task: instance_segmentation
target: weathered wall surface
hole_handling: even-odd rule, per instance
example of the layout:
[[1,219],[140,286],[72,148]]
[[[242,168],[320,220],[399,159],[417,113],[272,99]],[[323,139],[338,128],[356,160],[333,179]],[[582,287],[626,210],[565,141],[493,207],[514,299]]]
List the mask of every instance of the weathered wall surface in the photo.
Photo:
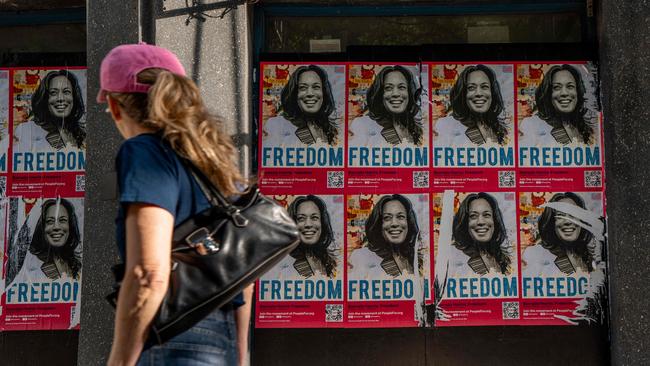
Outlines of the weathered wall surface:
[[650,205],[650,119],[650,109],[647,102],[648,78],[650,71],[650,53],[647,46],[650,42],[650,1],[625,1],[607,0],[602,2],[599,36],[602,98],[604,115],[607,192],[607,202],[609,237],[610,301],[612,364],[617,365],[650,365],[650,339],[648,335],[650,311],[647,300],[650,295],[650,245],[650,220],[647,209]]

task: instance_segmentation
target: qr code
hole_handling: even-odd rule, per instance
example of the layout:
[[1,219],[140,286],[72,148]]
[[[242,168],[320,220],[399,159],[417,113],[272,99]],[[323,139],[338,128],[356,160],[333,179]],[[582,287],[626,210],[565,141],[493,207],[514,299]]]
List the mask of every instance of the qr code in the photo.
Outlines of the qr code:
[[75,191],[78,192],[84,192],[85,190],[85,175],[76,175],[75,186]]
[[519,302],[502,302],[502,315],[503,319],[519,319],[520,317],[520,313]]
[[498,171],[498,187],[501,188],[511,188],[515,187],[515,171]]
[[325,304],[326,319],[324,320],[327,322],[342,322],[343,320],[343,305],[341,304]]
[[327,174],[327,188],[343,188],[344,186],[344,172],[342,171],[328,171]]
[[428,188],[429,186],[429,172],[427,171],[414,171],[413,174],[413,188]]
[[602,187],[602,172],[600,171],[585,171],[584,174],[584,183],[585,187]]

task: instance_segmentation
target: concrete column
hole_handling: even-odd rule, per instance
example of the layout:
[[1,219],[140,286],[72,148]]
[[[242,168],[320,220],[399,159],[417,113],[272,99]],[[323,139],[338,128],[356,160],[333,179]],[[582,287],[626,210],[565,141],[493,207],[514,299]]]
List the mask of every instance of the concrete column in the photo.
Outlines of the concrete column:
[[104,111],[107,106],[96,104],[95,99],[99,86],[99,68],[101,61],[108,51],[119,44],[139,42],[139,19],[138,0],[123,0],[118,3],[108,0],[89,0],[87,4],[88,15],[87,22],[88,31],[87,44],[88,76],[87,150],[85,214],[81,320],[78,354],[78,365],[105,365],[110,349],[112,337],[114,312],[104,298],[111,288],[113,282],[110,267],[119,260],[114,237],[115,230],[113,222],[116,214],[116,186],[113,160],[121,139],[110,118]]
[[[200,87],[204,99],[210,110],[224,119],[228,132],[235,137],[235,141],[240,149],[240,165],[247,173],[252,159],[250,152],[251,140],[250,124],[252,120],[250,115],[252,106],[251,95],[252,78],[251,73],[251,45],[249,33],[249,13],[246,5],[239,5],[232,8],[224,7],[208,10],[204,14],[183,10],[186,4],[185,0],[166,0],[164,10],[159,9],[155,26],[156,44],[169,49],[178,55],[188,74]],[[205,21],[200,20],[201,15]]]
[[647,334],[650,314],[647,300],[650,295],[650,244],[650,220],[648,214],[650,203],[650,174],[648,169],[650,158],[650,109],[648,105],[648,76],[650,72],[650,55],[648,51],[650,22],[650,2],[646,0],[636,1],[604,0],[600,11],[599,44],[600,49],[602,100],[604,112],[608,225],[609,231],[609,249],[611,336],[611,359],[613,365],[635,365],[650,364],[650,339]]

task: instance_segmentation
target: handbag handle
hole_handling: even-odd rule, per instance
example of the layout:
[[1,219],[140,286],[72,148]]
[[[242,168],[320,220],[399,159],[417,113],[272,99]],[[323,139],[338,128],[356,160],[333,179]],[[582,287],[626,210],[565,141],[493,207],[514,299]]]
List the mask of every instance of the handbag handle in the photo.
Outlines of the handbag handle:
[[244,227],[248,225],[249,220],[243,216],[239,208],[235,206],[227,199],[223,196],[219,190],[203,173],[200,169],[199,169],[187,159],[182,159],[183,163],[187,167],[199,186],[199,187],[210,203],[214,207],[218,207],[225,211],[231,218],[234,224],[239,227]]

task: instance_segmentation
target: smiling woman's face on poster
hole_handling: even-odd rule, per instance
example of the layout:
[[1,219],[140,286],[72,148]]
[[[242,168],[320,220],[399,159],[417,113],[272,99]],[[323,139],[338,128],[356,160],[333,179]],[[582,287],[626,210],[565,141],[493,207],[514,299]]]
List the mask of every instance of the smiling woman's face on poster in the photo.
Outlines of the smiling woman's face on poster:
[[66,208],[60,205],[55,205],[47,208],[45,215],[44,230],[46,236],[46,240],[49,245],[53,247],[61,247],[66,244],[69,236],[69,214]]
[[399,200],[391,200],[384,203],[382,218],[382,234],[387,243],[394,245],[400,245],[404,243],[408,234],[408,221],[406,208],[404,206]]
[[300,241],[307,245],[314,245],[320,240],[321,234],[321,212],[315,203],[311,201],[305,201],[298,205],[295,219],[298,226]]
[[51,115],[57,118],[64,118],[69,117],[74,104],[73,91],[73,87],[69,79],[64,76],[56,76],[51,81],[47,91],[48,99],[48,108]]
[[316,115],[320,110],[323,104],[323,85],[322,81],[316,72],[312,71],[307,71],[300,74],[298,82],[298,90],[297,95],[298,105],[301,111],[307,115]]

